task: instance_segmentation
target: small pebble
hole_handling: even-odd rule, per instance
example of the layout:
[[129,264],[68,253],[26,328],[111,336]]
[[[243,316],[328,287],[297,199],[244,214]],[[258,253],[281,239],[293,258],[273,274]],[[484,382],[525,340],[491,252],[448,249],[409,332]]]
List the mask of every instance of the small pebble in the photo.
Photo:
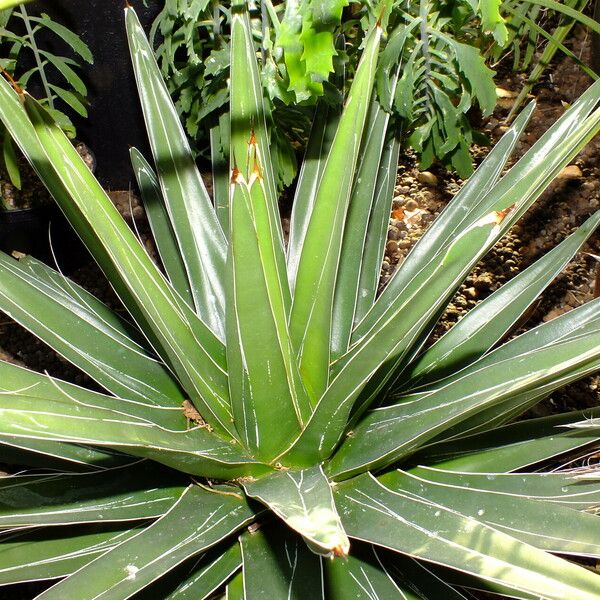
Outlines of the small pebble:
[[426,185],[433,186],[437,185],[438,181],[437,176],[432,173],[428,171],[419,172],[417,176],[418,181]]

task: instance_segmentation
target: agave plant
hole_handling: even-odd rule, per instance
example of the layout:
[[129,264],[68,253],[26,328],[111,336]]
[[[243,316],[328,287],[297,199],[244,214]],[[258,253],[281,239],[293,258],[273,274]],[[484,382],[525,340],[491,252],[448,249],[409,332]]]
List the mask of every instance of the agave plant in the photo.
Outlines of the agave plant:
[[363,55],[341,116],[319,108],[298,182],[287,249],[278,214],[257,61],[245,3],[236,4],[232,21],[229,174],[215,176],[214,205],[205,189],[150,48],[132,8],[125,9],[131,53],[153,154],[154,168],[134,149],[132,158],[164,270],[156,266],[60,130],[33,98],[0,81],[0,117],[95,257],[129,314],[126,320],[79,286],[38,261],[0,255],[0,307],[85,372],[106,391],[93,391],[7,363],[0,363],[0,440],[5,461],[39,470],[0,478],[0,583],[61,579],[38,596],[43,599],[206,598],[358,598],[461,599],[470,587],[522,599],[589,600],[600,598],[600,577],[563,556],[600,557],[600,520],[587,510],[600,503],[600,485],[592,473],[540,472],[545,460],[597,444],[596,410],[506,424],[557,388],[597,369],[600,364],[599,299],[500,345],[519,317],[567,263],[600,222],[597,213],[558,246],[481,303],[432,346],[425,343],[442,311],[473,266],[529,207],[547,185],[600,128],[600,87],[595,85],[501,178],[501,173],[534,107],[529,106],[415,247],[381,294],[377,290],[399,150],[384,111],[371,99],[382,30],[376,23],[365,39]]

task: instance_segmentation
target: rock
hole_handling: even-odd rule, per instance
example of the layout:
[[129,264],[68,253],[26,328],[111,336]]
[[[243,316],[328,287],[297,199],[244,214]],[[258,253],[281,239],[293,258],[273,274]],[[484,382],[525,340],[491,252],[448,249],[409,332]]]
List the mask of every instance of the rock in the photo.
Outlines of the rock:
[[559,173],[558,178],[561,179],[575,179],[582,178],[583,174],[580,168],[576,165],[568,165]]
[[493,278],[488,274],[484,274],[486,275],[481,275],[476,278],[473,283],[476,289],[490,289],[493,284]]
[[517,94],[515,92],[498,87],[496,87],[496,97],[499,98],[515,98]]
[[433,186],[437,185],[438,181],[437,176],[432,173],[428,171],[424,171],[418,173],[417,177],[418,181],[426,185]]
[[389,240],[386,245],[386,250],[388,254],[388,255],[393,256],[398,253],[399,246],[398,242],[394,240]]
[[394,225],[390,225],[388,229],[388,238],[391,240],[396,240],[400,239],[400,232],[398,228]]

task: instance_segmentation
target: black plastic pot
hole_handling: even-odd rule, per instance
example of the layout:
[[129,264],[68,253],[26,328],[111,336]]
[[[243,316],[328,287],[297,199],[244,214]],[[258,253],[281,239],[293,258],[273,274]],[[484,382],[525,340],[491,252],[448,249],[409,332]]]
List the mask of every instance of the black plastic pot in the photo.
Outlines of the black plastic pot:
[[0,250],[10,254],[14,252],[29,254],[51,266],[58,266],[60,270],[67,273],[80,266],[91,259],[89,254],[80,240],[72,229],[64,216],[55,204],[27,209],[6,211],[0,210]]

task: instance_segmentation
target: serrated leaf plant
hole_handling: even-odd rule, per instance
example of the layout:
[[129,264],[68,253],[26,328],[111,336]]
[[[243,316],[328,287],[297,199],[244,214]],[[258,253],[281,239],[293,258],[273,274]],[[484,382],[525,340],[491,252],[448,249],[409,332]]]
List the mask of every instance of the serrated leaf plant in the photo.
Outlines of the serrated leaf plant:
[[593,85],[504,176],[505,165],[532,112],[529,106],[415,247],[380,295],[377,291],[399,150],[386,114],[372,97],[381,31],[378,23],[367,33],[361,60],[341,116],[321,107],[315,113],[310,143],[299,177],[287,246],[278,212],[265,113],[246,5],[239,1],[232,12],[230,169],[214,186],[214,205],[204,186],[168,92],[133,8],[124,10],[132,60],[153,155],[151,162],[132,149],[132,159],[164,271],[157,267],[55,123],[35,100],[0,81],[0,116],[90,250],[127,310],[126,318],[59,273],[32,259],[0,255],[0,308],[80,368],[105,391],[93,391],[1,361],[0,366],[0,431],[3,461],[36,469],[0,478],[0,584],[57,579],[38,599],[213,598],[357,598],[462,599],[474,588],[521,599],[594,600],[600,597],[600,578],[575,559],[600,556],[600,520],[589,511],[600,502],[597,472],[543,471],[544,461],[598,444],[597,410],[509,423],[557,388],[600,367],[600,316],[598,299],[502,344],[508,331],[599,225],[598,212],[559,245],[482,302],[434,345],[424,345],[442,311],[473,266],[536,200],[552,179],[600,129],[600,84]]

